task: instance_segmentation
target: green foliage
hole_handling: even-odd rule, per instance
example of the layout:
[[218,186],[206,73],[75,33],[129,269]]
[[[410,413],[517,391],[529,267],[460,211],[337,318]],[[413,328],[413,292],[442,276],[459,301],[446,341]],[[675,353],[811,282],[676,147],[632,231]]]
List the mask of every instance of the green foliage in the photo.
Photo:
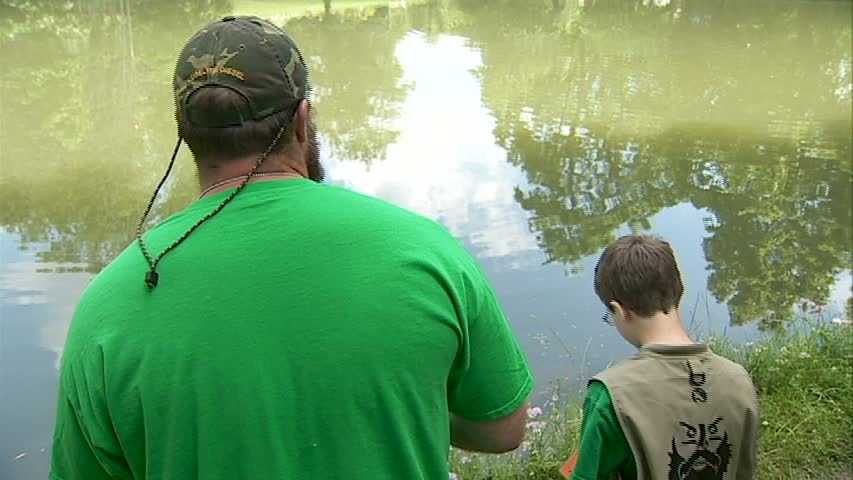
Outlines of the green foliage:
[[[737,345],[725,339],[709,339],[714,351],[743,365],[751,375],[758,391],[762,420],[762,427],[759,453],[759,480],[808,480],[845,479],[842,472],[853,463],[853,445],[849,440],[853,428],[853,342],[853,328],[846,326],[798,324],[798,328],[790,333],[773,335],[755,344]],[[547,480],[562,480],[558,469],[574,450],[577,442],[581,411],[577,401],[556,401],[541,418],[531,419],[528,426],[528,438],[518,451],[502,455],[484,455],[453,451],[451,457],[451,469],[459,480],[508,480],[512,479]]]

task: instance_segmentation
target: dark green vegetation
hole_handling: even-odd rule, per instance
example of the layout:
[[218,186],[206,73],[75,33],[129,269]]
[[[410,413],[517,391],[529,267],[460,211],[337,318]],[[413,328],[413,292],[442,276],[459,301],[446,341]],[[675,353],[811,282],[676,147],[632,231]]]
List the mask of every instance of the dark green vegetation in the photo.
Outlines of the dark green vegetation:
[[[723,339],[711,339],[710,343],[716,352],[742,364],[749,372],[758,391],[762,415],[762,429],[759,459],[759,479],[774,480],[840,480],[849,478],[853,455],[850,433],[853,429],[853,345],[853,329],[849,326],[823,325],[817,326],[798,324],[794,331],[776,334],[756,344],[737,346]],[[576,400],[560,401],[541,418],[532,419],[528,428],[528,439],[518,452],[500,456],[481,456],[454,451],[452,467],[461,480],[485,479],[504,480],[525,478],[532,480],[561,479],[558,469],[574,449],[579,429],[580,403]]]

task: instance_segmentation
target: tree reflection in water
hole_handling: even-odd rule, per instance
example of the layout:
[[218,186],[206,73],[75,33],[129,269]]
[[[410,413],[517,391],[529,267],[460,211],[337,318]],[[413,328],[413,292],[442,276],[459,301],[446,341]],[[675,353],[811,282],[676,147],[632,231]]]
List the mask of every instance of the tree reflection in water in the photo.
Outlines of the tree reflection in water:
[[[482,53],[481,78],[484,102],[496,118],[495,137],[510,162],[524,172],[528,181],[515,190],[515,201],[530,214],[529,225],[547,259],[576,269],[582,259],[598,252],[625,224],[638,232],[650,229],[650,218],[667,207],[689,202],[707,216],[704,250],[710,272],[708,288],[719,301],[728,303],[735,324],[759,320],[767,327],[783,323],[801,301],[822,305],[839,273],[849,271],[851,223],[851,95],[850,4],[754,0],[749,2],[667,1],[610,1],[433,0],[396,9],[376,4],[344,11],[329,1],[284,22],[304,48],[313,71],[321,134],[334,157],[371,163],[382,161],[399,134],[395,125],[409,90],[395,55],[396,44],[414,29],[431,41],[444,34],[462,35]],[[98,271],[132,241],[133,226],[165,165],[175,135],[169,85],[175,54],[190,33],[211,19],[232,13],[241,3],[222,0],[59,2],[31,0],[6,2],[0,11],[0,118],[0,227],[21,237],[20,246],[39,245],[39,260],[52,267]],[[191,201],[196,191],[189,155],[182,156],[179,171],[158,210],[160,219]]]
[[486,60],[482,74],[486,101],[499,119],[495,134],[508,153],[508,161],[525,170],[529,184],[516,189],[516,201],[531,214],[530,225],[548,259],[572,265],[601,249],[625,223],[637,232],[650,229],[649,218],[666,207],[686,202],[708,211],[704,248],[711,273],[708,288],[720,302],[727,302],[734,324],[760,320],[763,326],[775,326],[791,317],[796,303],[824,304],[837,275],[849,269],[851,224],[850,71],[850,4],[825,9],[799,3],[786,4],[785,14],[767,15],[768,2],[667,2],[668,8],[656,8],[643,3],[593,1],[585,8],[566,7],[561,11],[488,8],[470,2],[467,12],[475,19],[466,32],[482,46]]

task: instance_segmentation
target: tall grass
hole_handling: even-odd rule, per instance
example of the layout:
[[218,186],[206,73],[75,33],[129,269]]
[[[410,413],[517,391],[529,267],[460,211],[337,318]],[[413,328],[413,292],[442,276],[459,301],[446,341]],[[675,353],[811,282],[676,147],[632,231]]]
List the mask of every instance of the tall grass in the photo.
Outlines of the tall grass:
[[[853,327],[802,322],[787,332],[774,335],[754,344],[737,345],[722,338],[709,338],[708,342],[714,351],[743,365],[751,375],[758,391],[762,418],[762,428],[759,452],[759,479],[836,480],[853,478],[850,468],[853,463]],[[482,455],[453,451],[451,457],[451,470],[459,480],[507,480],[511,479],[550,480],[562,479],[557,470],[575,448],[580,427],[581,407],[579,399],[562,399],[557,391],[541,413],[537,409],[529,416],[527,441],[516,452],[498,456]]]
[[453,450],[451,454],[452,469],[458,479],[492,479],[496,480],[521,478],[536,479],[563,478],[558,475],[559,468],[568,457],[568,452],[573,451],[578,439],[581,423],[581,402],[577,399],[567,399],[560,395],[559,391],[555,391],[553,395],[542,408],[534,406],[528,414],[527,436],[520,448],[514,452],[502,455],[483,455]]
[[847,326],[813,325],[800,325],[792,332],[777,335],[755,345],[736,346],[724,340],[712,341],[715,351],[745,366],[758,390],[763,421],[759,458],[760,478],[773,479],[819,479],[850,478],[850,468],[853,463],[853,329]]

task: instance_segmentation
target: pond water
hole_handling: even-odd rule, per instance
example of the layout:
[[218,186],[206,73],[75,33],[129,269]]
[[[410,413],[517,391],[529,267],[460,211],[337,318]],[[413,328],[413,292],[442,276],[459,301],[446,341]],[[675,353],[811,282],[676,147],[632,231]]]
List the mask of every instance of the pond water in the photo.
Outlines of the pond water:
[[[628,232],[649,232],[669,238],[677,250],[687,289],[682,307],[695,332],[747,339],[804,315],[827,319],[843,315],[851,293],[851,3],[846,1],[600,0],[439,0],[430,2],[207,0],[92,0],[88,1],[6,0],[0,3],[0,398],[0,479],[46,478],[59,358],[74,306],[87,281],[131,241],[134,226],[168,160],[175,137],[169,81],[177,52],[188,36],[207,21],[229,14],[259,14],[285,26],[302,46],[312,70],[324,159],[332,182],[391,201],[444,223],[478,257],[496,288],[537,375],[542,397],[556,380],[575,390],[584,378],[632,351],[600,318],[603,309],[591,290],[591,269],[606,242]],[[197,193],[191,158],[185,153],[157,213],[162,217],[191,202]]]

